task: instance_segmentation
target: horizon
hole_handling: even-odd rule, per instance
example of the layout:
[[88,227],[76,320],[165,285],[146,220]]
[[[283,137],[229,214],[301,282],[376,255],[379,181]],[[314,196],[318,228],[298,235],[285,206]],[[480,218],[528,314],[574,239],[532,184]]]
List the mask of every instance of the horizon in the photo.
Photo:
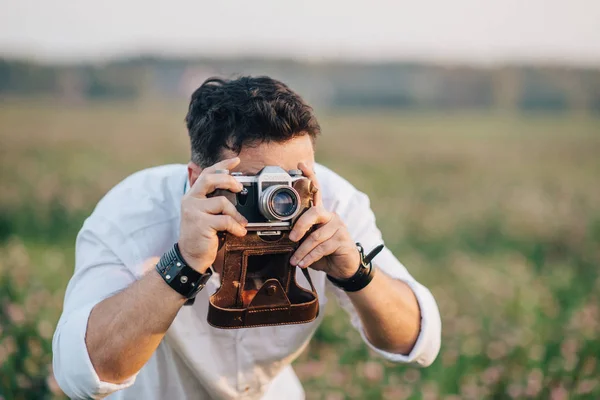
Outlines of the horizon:
[[42,59],[16,53],[12,54],[0,51],[0,60],[29,63],[49,67],[58,67],[101,66],[130,61],[143,60],[191,63],[207,61],[217,62],[238,61],[285,62],[289,62],[301,65],[358,65],[370,66],[393,65],[404,66],[409,65],[448,68],[471,68],[481,70],[490,70],[506,68],[535,68],[589,70],[600,70],[600,63],[574,63],[564,60],[549,59],[539,60],[512,60],[492,62],[481,62],[455,59],[411,58],[360,59],[348,57],[344,58],[338,57],[303,58],[290,55],[264,54],[251,53],[247,54],[223,54],[213,53],[185,54],[175,54],[143,52],[136,52],[117,54],[99,58],[85,59]]

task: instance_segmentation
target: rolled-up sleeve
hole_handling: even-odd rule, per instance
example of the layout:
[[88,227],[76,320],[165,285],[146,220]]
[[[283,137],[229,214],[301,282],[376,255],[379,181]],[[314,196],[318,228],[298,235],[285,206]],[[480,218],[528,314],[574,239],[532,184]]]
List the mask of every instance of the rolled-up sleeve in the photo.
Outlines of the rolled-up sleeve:
[[56,379],[62,390],[71,398],[79,399],[102,398],[118,390],[131,386],[135,380],[135,376],[120,384],[107,383],[100,380],[91,362],[85,341],[89,316],[94,306],[104,299],[122,290],[134,282],[135,278],[112,248],[111,243],[124,242],[119,231],[106,221],[97,219],[92,220],[88,219],[79,233],[76,244],[76,259],[75,272],[67,287],[62,314],[53,337],[53,368]]
[[[441,321],[438,306],[432,294],[427,288],[416,281],[386,246],[376,257],[373,262],[379,269],[391,277],[403,281],[412,289],[419,304],[421,317],[420,332],[414,347],[409,355],[391,353],[377,348],[367,338],[359,316],[346,293],[328,283],[333,290],[341,306],[350,316],[352,325],[358,330],[366,344],[377,353],[392,362],[413,364],[425,367],[433,363],[439,352],[441,341]],[[361,243],[367,252],[383,242],[381,231],[376,227],[375,217],[371,209],[368,196],[356,190],[347,203],[340,207],[338,213],[347,226],[354,240]]]

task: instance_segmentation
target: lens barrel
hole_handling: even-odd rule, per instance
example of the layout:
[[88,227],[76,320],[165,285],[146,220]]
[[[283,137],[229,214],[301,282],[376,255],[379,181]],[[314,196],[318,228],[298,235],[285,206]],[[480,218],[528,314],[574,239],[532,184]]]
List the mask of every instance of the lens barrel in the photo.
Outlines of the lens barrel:
[[265,189],[262,193],[259,200],[259,209],[265,218],[272,221],[274,220],[285,221],[294,218],[300,210],[300,198],[298,193],[293,187],[285,185],[274,185]]

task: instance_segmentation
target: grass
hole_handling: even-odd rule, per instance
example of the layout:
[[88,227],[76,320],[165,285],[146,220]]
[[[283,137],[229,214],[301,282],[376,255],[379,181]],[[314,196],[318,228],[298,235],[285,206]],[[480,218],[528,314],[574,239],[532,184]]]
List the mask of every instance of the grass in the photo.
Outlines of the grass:
[[[600,298],[600,183],[600,120],[582,115],[538,115],[443,113],[394,114],[389,112],[339,112],[319,115],[324,132],[317,147],[318,160],[344,176],[369,195],[386,242],[414,276],[431,289],[439,303],[443,321],[442,351],[436,363],[425,370],[389,364],[371,356],[340,310],[333,306],[306,352],[294,364],[310,399],[367,399],[600,398]],[[73,241],[80,224],[104,193],[127,175],[143,168],[164,163],[185,162],[189,151],[183,123],[185,104],[92,104],[71,106],[41,102],[5,102],[0,105],[0,398],[61,398],[49,370],[51,332],[60,313],[63,293],[73,268]]]

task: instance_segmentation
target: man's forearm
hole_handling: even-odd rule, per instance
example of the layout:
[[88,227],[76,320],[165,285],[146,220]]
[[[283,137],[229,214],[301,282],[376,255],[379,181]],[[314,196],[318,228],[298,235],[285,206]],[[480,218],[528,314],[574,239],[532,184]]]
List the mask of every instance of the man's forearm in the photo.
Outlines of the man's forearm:
[[366,334],[370,342],[378,348],[389,352],[407,355],[413,348],[419,335],[421,316],[418,302],[412,290],[406,283],[391,278],[379,269],[370,284],[359,292],[349,292],[348,295],[360,317]]
[[185,298],[168,286],[153,268],[144,277],[121,292],[102,301],[94,307],[89,317],[85,341],[91,361],[100,379],[105,382],[120,383],[137,373],[149,359],[156,349],[181,307],[185,302]]

